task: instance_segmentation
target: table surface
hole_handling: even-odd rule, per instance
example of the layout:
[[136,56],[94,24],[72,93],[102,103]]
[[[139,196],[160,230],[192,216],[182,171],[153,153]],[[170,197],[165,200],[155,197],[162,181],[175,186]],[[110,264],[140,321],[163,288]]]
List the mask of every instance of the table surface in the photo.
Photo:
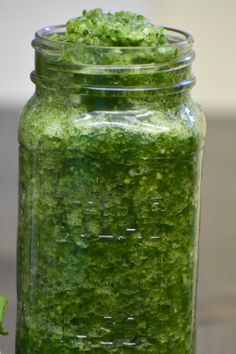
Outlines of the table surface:
[[[208,133],[204,159],[202,195],[200,256],[197,316],[197,354],[236,354],[236,238],[235,231],[236,209],[236,120],[231,116],[227,117],[213,116],[209,113],[208,126]],[[14,354],[14,344],[16,308],[15,283],[15,252],[17,212],[17,145],[16,141],[17,129],[17,118],[19,110],[16,108],[0,107],[0,292],[4,292],[8,296],[10,301],[6,319],[6,326],[10,332],[10,336],[0,338],[0,347],[3,354]]]

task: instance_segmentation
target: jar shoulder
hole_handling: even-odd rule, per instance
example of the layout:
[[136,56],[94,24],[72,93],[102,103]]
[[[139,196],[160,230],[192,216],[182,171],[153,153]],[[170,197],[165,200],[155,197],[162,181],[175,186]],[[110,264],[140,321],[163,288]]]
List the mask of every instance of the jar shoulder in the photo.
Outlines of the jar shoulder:
[[66,140],[67,135],[70,135],[74,133],[75,124],[74,123],[79,115],[81,114],[81,110],[80,106],[67,105],[48,99],[43,99],[34,94],[23,108],[20,116],[18,130],[18,137],[19,143],[30,149],[36,149],[40,147],[46,147],[46,145],[60,140],[61,142]]
[[167,110],[154,105],[148,106],[144,103],[131,109],[129,108],[120,110],[115,107],[107,109],[92,109],[82,104],[68,104],[42,99],[34,95],[26,104],[23,109],[20,117],[19,128],[19,142],[30,149],[50,149],[54,148],[67,149],[80,148],[88,149],[89,146],[100,148],[103,141],[104,148],[109,150],[122,148],[120,147],[122,141],[122,146],[131,144],[137,147],[140,145],[153,145],[161,151],[165,144],[165,149],[171,150],[175,144],[193,144],[187,148],[194,150],[199,149],[204,143],[206,127],[205,122],[205,118],[199,105],[191,100],[184,101],[184,103]]

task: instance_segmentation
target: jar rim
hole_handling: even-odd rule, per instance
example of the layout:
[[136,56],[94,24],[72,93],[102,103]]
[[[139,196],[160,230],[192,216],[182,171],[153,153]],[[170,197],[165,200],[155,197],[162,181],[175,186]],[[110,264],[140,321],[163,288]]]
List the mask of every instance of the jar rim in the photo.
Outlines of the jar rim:
[[170,40],[170,42],[156,46],[106,46],[88,45],[81,43],[76,43],[62,42],[57,40],[51,39],[48,37],[54,34],[61,34],[65,33],[66,29],[66,25],[65,24],[61,25],[57,25],[47,26],[40,29],[35,33],[35,39],[36,43],[45,45],[52,48],[57,48],[59,49],[66,46],[81,47],[92,49],[103,50],[101,49],[107,50],[112,49],[110,50],[118,49],[130,51],[135,50],[149,50],[157,48],[165,48],[167,47],[170,48],[172,47],[179,48],[194,44],[193,36],[187,31],[181,30],[166,26],[162,26],[167,32],[167,36]]
[[[168,27],[164,27],[169,38],[168,43],[154,46],[135,47],[102,46],[85,45],[84,43],[70,43],[58,40],[50,39],[50,35],[65,33],[66,25],[58,25],[44,27],[36,32],[32,45],[35,50],[36,64],[35,70],[32,74],[32,81],[36,82],[37,79],[49,81],[50,86],[53,80],[58,80],[58,72],[63,73],[63,85],[66,86],[66,80],[72,82],[74,77],[74,84],[78,81],[80,85],[97,89],[98,85],[101,91],[109,86],[109,90],[117,91],[123,86],[132,90],[147,86],[144,76],[148,78],[148,90],[178,89],[187,88],[193,86],[195,79],[191,71],[191,64],[195,57],[195,53],[193,50],[193,37],[188,32]],[[115,85],[111,88],[111,81]]]

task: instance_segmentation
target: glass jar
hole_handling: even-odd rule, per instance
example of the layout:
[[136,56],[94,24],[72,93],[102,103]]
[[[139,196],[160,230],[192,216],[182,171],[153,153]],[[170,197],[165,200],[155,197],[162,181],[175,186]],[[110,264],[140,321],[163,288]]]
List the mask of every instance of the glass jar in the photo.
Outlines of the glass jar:
[[18,238],[18,312],[16,354],[120,353],[194,354],[195,312],[201,163],[205,132],[205,120],[199,106],[191,100],[190,91],[195,81],[190,66],[194,57],[192,36],[182,31],[166,29],[170,43],[156,48],[104,48],[91,46],[63,44],[49,39],[51,34],[65,32],[65,26],[45,27],[37,32],[33,45],[36,51],[36,67],[31,79],[36,85],[36,92],[23,109],[19,126],[20,160],[19,227]]

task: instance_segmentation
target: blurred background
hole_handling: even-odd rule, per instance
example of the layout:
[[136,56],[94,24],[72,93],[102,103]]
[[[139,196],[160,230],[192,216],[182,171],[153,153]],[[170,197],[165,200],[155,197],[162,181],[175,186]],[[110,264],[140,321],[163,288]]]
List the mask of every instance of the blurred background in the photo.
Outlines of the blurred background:
[[236,0],[177,0],[129,0],[110,1],[94,0],[42,1],[26,0],[0,0],[0,28],[1,32],[0,59],[0,291],[8,296],[10,301],[6,324],[11,336],[0,339],[0,349],[6,354],[14,354],[15,298],[15,255],[17,215],[17,122],[20,109],[34,91],[34,87],[29,78],[30,73],[34,66],[34,55],[30,43],[36,30],[47,25],[64,23],[70,18],[80,15],[84,8],[100,7],[106,10],[114,11],[123,9],[137,12],[150,18],[154,23],[186,30],[194,35],[197,58],[194,64],[194,72],[197,77],[197,85],[193,91],[193,97],[203,106],[208,122],[208,134],[205,152],[203,175],[201,233],[198,302],[198,334],[197,338],[198,348],[197,354],[236,354],[236,348],[236,219],[236,67],[235,63],[236,53],[236,23],[235,19],[236,7]]

